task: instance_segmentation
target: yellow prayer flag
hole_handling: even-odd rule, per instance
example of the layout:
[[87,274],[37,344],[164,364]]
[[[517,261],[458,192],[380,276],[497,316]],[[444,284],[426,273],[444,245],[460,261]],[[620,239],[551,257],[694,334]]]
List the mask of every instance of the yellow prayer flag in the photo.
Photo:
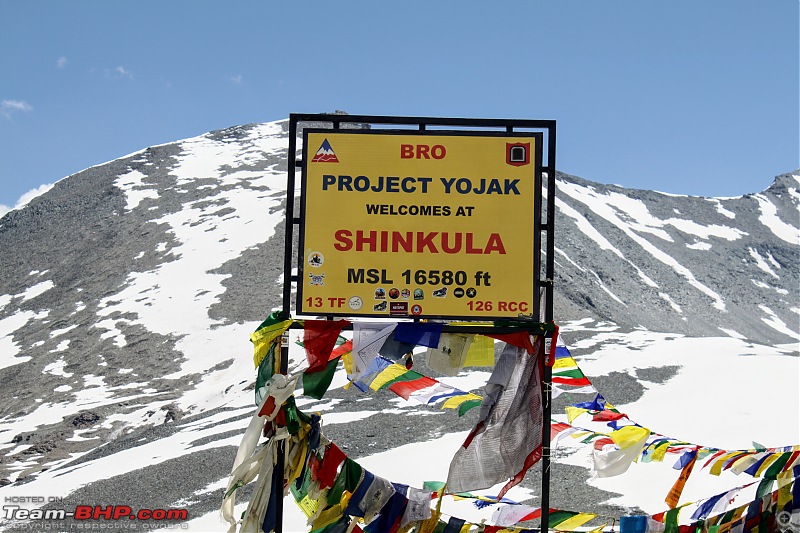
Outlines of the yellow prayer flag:
[[405,374],[410,371],[405,366],[396,363],[389,366],[379,373],[370,384],[370,389],[377,391],[389,382]]
[[298,505],[307,518],[311,517],[316,511],[320,503],[319,500],[315,500],[306,495],[303,499],[297,502]]
[[313,523],[311,527],[313,529],[320,529],[337,521],[344,515],[344,510],[347,506],[342,507],[342,504],[336,504],[322,511]]
[[579,513],[573,517],[569,518],[555,526],[553,526],[556,531],[571,531],[589,521],[593,519],[597,516],[596,514],[584,513]]
[[637,426],[627,426],[611,432],[608,436],[622,449],[626,449],[640,442],[644,438],[650,435],[650,431],[649,429]]
[[351,351],[343,354],[342,359],[345,370],[348,375],[354,374],[355,370],[352,353]]
[[761,465],[758,469],[754,477],[761,477],[764,471],[783,454],[780,453],[772,453],[767,458]]
[[482,397],[471,393],[466,394],[452,397],[447,399],[442,405],[442,409],[454,409],[458,408],[461,404],[467,401],[474,400],[482,400]]
[[289,319],[265,327],[252,333],[250,337],[251,341],[254,345],[254,359],[255,367],[258,368],[269,349],[270,345],[288,329],[294,321]]
[[494,366],[494,339],[481,335],[475,335],[470,345],[464,362],[464,366],[469,367],[490,367]]
[[566,414],[568,418],[568,423],[572,424],[572,423],[576,418],[585,413],[588,412],[588,409],[571,406],[567,406],[565,409]]
[[797,482],[791,476],[783,479],[781,475],[778,476],[777,505],[778,509],[782,509],[793,500],[792,490],[793,486],[793,482]]
[[651,461],[663,462],[666,454],[669,448],[669,441],[658,444],[653,452],[651,457]]
[[758,458],[757,454],[748,454],[736,459],[735,459],[730,469],[730,470],[736,474],[740,474],[746,470],[751,466],[757,462]]
[[717,459],[715,461],[710,470],[710,473],[713,475],[719,476],[721,473],[723,467],[728,460],[736,456],[744,453],[745,452],[740,452],[729,452],[724,454]]
[[575,360],[571,357],[566,357],[564,358],[560,358],[556,360],[553,366],[553,371],[566,369],[569,368],[577,368],[578,366]]

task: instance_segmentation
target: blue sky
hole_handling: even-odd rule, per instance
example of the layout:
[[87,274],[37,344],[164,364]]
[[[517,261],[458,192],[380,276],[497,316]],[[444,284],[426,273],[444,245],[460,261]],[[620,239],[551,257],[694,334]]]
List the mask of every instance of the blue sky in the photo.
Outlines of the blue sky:
[[679,194],[733,196],[764,190],[778,174],[799,168],[798,0],[605,0],[384,2],[366,1],[319,2],[315,1],[114,1],[5,1],[0,8],[0,212],[15,205],[24,194],[88,167],[148,147],[239,124],[285,119],[292,112],[312,113],[342,110],[354,114],[496,118],[556,119],[558,130],[557,169],[594,181]]

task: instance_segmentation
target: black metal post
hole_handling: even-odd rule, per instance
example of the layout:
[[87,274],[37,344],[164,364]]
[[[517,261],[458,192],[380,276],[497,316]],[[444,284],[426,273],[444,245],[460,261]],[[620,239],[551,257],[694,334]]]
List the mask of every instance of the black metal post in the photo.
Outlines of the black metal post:
[[[553,285],[554,271],[554,250],[556,167],[555,159],[556,155],[556,135],[555,122],[548,129],[548,161],[546,166],[547,176],[547,225],[545,279],[545,322],[552,322],[554,315]],[[550,442],[551,438],[552,390],[552,367],[553,361],[545,361],[542,378],[543,384],[543,393],[542,464],[542,487],[540,528],[542,532],[549,532],[550,480],[551,452]],[[542,356],[549,357],[550,350],[546,349]],[[555,342],[556,338],[550,341]]]
[[[283,533],[283,506],[284,502],[283,487],[283,482],[285,475],[284,469],[285,455],[285,442],[278,442],[277,455],[277,463],[275,466],[273,475],[279,480],[278,487],[279,493],[276,497],[276,522],[275,533]],[[284,333],[281,339],[280,358],[280,373],[286,375],[288,371],[288,362],[289,350],[288,333]]]

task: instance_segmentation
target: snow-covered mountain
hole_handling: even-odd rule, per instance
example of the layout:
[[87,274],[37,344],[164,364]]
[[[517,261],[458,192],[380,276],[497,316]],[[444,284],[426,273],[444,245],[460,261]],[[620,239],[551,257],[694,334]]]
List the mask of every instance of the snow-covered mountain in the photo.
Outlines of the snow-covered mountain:
[[[22,208],[0,218],[0,382],[4,386],[0,411],[0,495],[33,504],[129,505],[135,508],[188,508],[192,531],[225,530],[213,522],[240,438],[253,411],[254,370],[249,335],[270,312],[281,305],[288,121],[234,127],[147,149],[67,177]],[[800,443],[798,382],[800,326],[800,171],[779,175],[766,191],[733,198],[699,198],[603,185],[565,174],[557,174],[555,316],[568,345],[597,385],[614,405],[627,405],[642,418],[650,412],[677,433],[686,425],[700,438],[708,435],[708,419],[696,428],[684,417],[669,417],[676,409],[719,409],[719,394],[738,394],[726,409],[732,424],[710,432],[731,446],[750,446],[749,438],[773,447]],[[323,411],[324,431],[351,456],[388,464],[386,453],[407,458],[417,471],[430,467],[421,455],[441,451],[445,465],[453,451],[440,442],[469,429],[475,418],[408,406],[389,393],[366,396],[336,388],[322,402],[298,399],[304,409]],[[610,497],[631,488],[586,483],[588,469],[565,456],[550,504],[598,509],[617,515],[654,505]],[[487,373],[474,371],[457,376],[478,392]],[[524,485],[530,498],[537,494],[535,474]],[[411,453],[403,447],[416,443],[429,448]]]

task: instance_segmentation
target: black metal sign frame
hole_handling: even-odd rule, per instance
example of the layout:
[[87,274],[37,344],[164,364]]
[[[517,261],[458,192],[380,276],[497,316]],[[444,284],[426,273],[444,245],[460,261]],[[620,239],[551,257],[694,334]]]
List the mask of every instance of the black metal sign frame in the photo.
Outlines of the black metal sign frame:
[[[290,114],[289,125],[288,165],[285,231],[283,309],[286,314],[292,308],[292,283],[301,291],[302,282],[303,247],[295,244],[295,227],[303,223],[302,210],[299,217],[295,212],[296,173],[306,164],[297,148],[298,137],[304,127],[334,131],[376,126],[394,128],[405,133],[412,131],[438,133],[471,131],[539,134],[544,141],[536,146],[547,146],[537,158],[540,168],[537,174],[543,176],[536,185],[535,256],[535,286],[540,292],[540,297],[534,299],[533,319],[545,323],[552,323],[554,319],[553,298],[556,171],[556,120],[498,119],[443,118],[329,114]],[[552,368],[551,362],[544,365],[543,386],[543,412],[541,473],[541,531],[549,531],[550,482],[551,398]],[[281,372],[286,373],[287,353],[282,353]],[[292,275],[293,257],[297,257],[298,273]],[[277,533],[282,531],[282,519],[279,519]],[[282,498],[279,498],[280,515],[282,515]],[[540,356],[544,356],[550,351],[546,348]],[[543,187],[545,182],[547,193],[545,197]],[[283,476],[282,467],[277,474]]]
[[[534,201],[533,209],[535,213],[533,255],[534,289],[544,293],[543,299],[534,294],[530,295],[533,306],[531,318],[552,321],[553,231],[554,194],[547,194],[547,203],[543,206],[543,180],[539,179],[543,172],[547,177],[547,191],[555,191],[555,121],[547,120],[404,117],[330,114],[290,114],[285,242],[283,301],[283,310],[295,309],[300,315],[305,271],[304,245],[305,195],[301,188],[299,209],[296,214],[295,197],[298,170],[304,178],[308,161],[303,161],[303,152],[297,149],[298,138],[310,131],[354,132],[360,130],[365,133],[375,126],[371,133],[382,134],[398,133],[402,134],[477,135],[531,135],[542,141],[537,144]],[[353,316],[345,310],[310,313],[306,308],[304,315]],[[473,316],[427,315],[422,318],[482,320]],[[370,314],[358,313],[358,316],[372,316],[393,319],[398,317],[382,314]],[[297,293],[296,303],[292,303],[293,282]],[[515,318],[511,316],[493,316],[488,318]],[[542,243],[542,232],[546,237]],[[411,314],[405,318],[416,318]],[[543,154],[542,145],[547,147]],[[296,264],[291,264],[295,256]],[[296,234],[300,242],[296,243]]]

